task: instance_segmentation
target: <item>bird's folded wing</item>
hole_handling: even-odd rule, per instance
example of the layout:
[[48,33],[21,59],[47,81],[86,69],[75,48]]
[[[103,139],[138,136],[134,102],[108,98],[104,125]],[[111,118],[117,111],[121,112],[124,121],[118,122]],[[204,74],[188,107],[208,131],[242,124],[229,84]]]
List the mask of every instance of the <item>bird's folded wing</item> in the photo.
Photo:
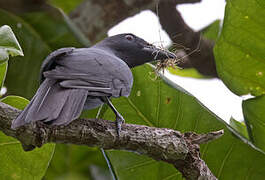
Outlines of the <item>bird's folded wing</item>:
[[43,72],[53,69],[56,65],[56,62],[54,62],[58,59],[62,58],[63,56],[67,56],[69,54],[74,51],[75,48],[73,47],[69,47],[65,48],[61,48],[53,52],[46,57],[42,64],[40,71],[40,82],[43,82],[45,78],[44,79]]
[[76,49],[67,55],[62,57],[56,61],[56,67],[49,71],[43,73],[45,78],[56,79],[60,80],[60,86],[67,88],[76,88],[85,89],[89,91],[89,95],[96,96],[111,96],[115,97],[124,96],[128,96],[130,92],[132,85],[132,74],[129,67],[120,59],[110,54],[104,52],[104,51],[91,48],[84,48],[82,49]]

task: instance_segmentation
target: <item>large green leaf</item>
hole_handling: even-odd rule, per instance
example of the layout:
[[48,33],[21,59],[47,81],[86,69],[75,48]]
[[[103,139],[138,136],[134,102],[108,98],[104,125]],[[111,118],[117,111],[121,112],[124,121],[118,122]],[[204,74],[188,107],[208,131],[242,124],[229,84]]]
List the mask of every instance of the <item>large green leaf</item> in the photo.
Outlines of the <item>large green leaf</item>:
[[45,145],[41,148],[36,149],[30,152],[25,152],[22,148],[21,144],[16,139],[9,137],[5,135],[0,131],[0,160],[1,158],[0,165],[0,175],[1,179],[12,180],[16,179],[18,180],[22,179],[33,180],[42,179],[45,173],[48,166],[54,150],[54,145],[48,144],[50,145]]
[[[55,145],[51,144],[46,145],[41,148],[37,148],[30,152],[25,152],[22,147],[19,141],[11,137],[5,136],[0,130],[0,175],[1,179],[9,180],[20,179],[34,180],[41,179],[44,175],[51,159],[52,158]],[[1,100],[3,102],[19,109],[23,109],[29,101],[23,98],[13,96],[9,96]]]
[[[227,2],[223,27],[220,38],[218,39],[217,44],[214,49],[218,73],[220,77],[228,87],[232,91],[238,95],[251,94],[255,96],[259,96],[265,94],[265,42],[265,22],[263,17],[265,17],[265,1],[261,0],[229,0]],[[265,128],[264,99],[263,97],[259,97],[244,101],[243,104],[243,112],[250,138],[254,143],[254,144],[265,151],[265,143],[264,138]]]
[[229,88],[232,91],[238,95],[242,95],[250,93],[255,96],[265,94],[265,43],[265,23],[264,19],[265,15],[265,0],[228,0],[226,5],[224,22],[220,38],[218,40],[214,50],[217,68],[219,76]]
[[[191,95],[175,85],[176,89],[168,86],[160,79],[155,81],[150,76],[152,69],[147,65],[133,69],[134,79],[134,86],[131,94],[129,98],[112,99],[114,104],[125,119],[127,123],[141,124],[146,125],[160,127],[171,128],[182,132],[191,131],[202,133],[223,129],[225,130],[224,136],[201,147],[201,151],[202,157],[206,162],[214,174],[220,179],[243,179],[247,177],[250,179],[262,179],[265,175],[265,155],[245,143],[246,139],[234,134],[230,131],[231,127],[224,122],[203,106]],[[124,179],[128,180],[133,179],[181,179],[181,175],[175,170],[173,166],[162,162],[158,162],[147,157],[127,152],[116,151],[108,151],[108,155],[114,168],[115,172],[119,179]],[[104,116],[104,119],[115,119],[113,112],[108,109]]]
[[247,124],[248,125],[250,134],[255,145],[265,151],[265,97],[264,95],[262,96],[250,99],[243,101],[242,108],[243,106],[243,112],[245,119],[245,121]]
[[9,26],[5,25],[4,25],[0,27],[0,62],[1,62],[5,61],[9,59],[9,55],[14,56],[23,56],[23,52],[12,30]]

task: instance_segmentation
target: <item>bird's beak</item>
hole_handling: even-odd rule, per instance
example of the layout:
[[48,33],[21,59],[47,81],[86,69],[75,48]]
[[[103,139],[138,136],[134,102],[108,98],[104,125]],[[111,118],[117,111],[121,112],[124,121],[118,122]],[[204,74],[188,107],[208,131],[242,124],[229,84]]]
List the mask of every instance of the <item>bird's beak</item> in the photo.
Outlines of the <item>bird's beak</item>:
[[143,49],[143,51],[147,52],[151,54],[153,58],[153,60],[160,60],[171,59],[175,59],[178,57],[175,54],[166,50],[160,49],[150,44],[146,45]]

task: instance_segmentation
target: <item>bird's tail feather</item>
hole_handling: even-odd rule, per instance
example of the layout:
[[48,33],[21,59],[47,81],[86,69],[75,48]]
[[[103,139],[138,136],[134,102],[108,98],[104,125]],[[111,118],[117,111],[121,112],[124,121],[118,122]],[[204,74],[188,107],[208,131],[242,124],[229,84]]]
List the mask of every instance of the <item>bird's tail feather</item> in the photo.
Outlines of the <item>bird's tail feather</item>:
[[69,123],[80,115],[84,105],[87,95],[88,91],[81,89],[71,89],[63,88],[54,80],[48,79],[44,79],[46,80],[42,83],[37,92],[28,105],[12,123],[12,128],[15,129],[20,126],[24,125],[31,122],[40,121],[49,122],[54,125],[65,125]]
[[88,92],[87,90],[81,89],[68,89],[68,95],[63,107],[59,115],[51,124],[54,125],[64,125],[69,124],[72,120],[77,119],[80,115],[83,109],[86,99]]

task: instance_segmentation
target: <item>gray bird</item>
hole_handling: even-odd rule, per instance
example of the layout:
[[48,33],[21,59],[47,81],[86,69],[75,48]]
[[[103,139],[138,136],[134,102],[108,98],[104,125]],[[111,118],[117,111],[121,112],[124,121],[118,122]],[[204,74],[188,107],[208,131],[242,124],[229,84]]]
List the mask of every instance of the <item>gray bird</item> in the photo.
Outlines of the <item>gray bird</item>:
[[28,123],[39,121],[52,125],[66,125],[79,117],[83,109],[92,109],[98,107],[104,103],[108,104],[116,116],[116,121],[117,133],[119,134],[124,119],[111,103],[110,98],[117,98],[121,96],[129,97],[133,83],[133,77],[130,68],[149,62],[156,60],[160,60],[177,57],[172,53],[158,49],[144,40],[132,34],[119,34],[105,39],[89,48],[62,48],[51,53],[44,61],[41,68],[41,84],[35,95],[27,106],[12,123],[12,128],[15,129]]

